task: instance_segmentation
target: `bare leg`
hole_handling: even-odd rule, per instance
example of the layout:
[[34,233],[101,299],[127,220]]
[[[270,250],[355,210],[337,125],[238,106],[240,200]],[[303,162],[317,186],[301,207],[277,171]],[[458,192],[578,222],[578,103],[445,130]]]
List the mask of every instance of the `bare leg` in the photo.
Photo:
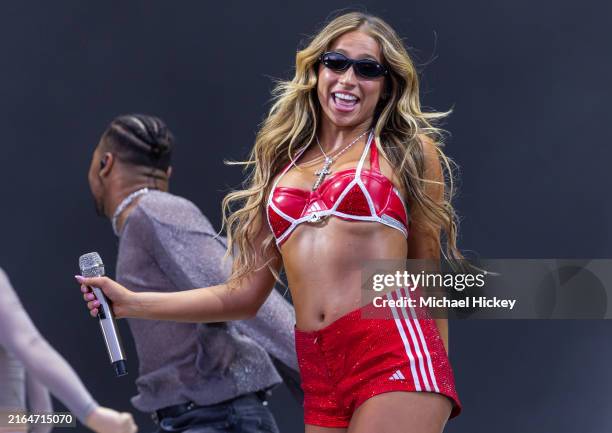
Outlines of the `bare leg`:
[[348,429],[344,428],[330,428],[317,426],[306,424],[305,429],[305,433],[346,433]]
[[377,395],[369,399],[354,412],[348,431],[350,433],[441,433],[451,412],[452,405],[449,399],[439,394],[424,392],[390,392]]

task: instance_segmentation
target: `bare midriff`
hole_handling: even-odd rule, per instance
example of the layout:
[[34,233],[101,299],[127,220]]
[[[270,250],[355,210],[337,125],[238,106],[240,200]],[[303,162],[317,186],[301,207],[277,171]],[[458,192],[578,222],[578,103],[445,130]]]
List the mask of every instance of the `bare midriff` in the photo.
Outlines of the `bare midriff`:
[[362,282],[364,266],[370,261],[379,260],[404,260],[407,256],[407,242],[402,233],[397,230],[378,223],[357,221],[348,221],[332,216],[317,223],[302,223],[281,246],[281,253],[288,282],[296,313],[296,325],[299,330],[308,331],[321,329],[350,312],[362,306]]

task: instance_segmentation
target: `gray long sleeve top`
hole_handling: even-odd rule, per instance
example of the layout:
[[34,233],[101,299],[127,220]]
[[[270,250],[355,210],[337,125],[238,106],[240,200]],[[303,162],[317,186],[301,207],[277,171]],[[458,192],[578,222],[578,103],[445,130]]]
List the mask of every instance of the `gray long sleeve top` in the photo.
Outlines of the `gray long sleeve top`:
[[[131,401],[137,409],[148,412],[189,401],[202,405],[214,404],[250,392],[266,389],[280,383],[281,379],[270,358],[269,353],[292,369],[298,370],[293,337],[295,319],[292,307],[275,290],[253,322],[243,322],[236,326],[235,322],[204,324],[134,319],[128,319],[135,342],[139,360],[139,376],[136,382],[138,393]],[[221,284],[227,279],[232,263],[221,261],[225,251],[224,238],[218,238],[210,223],[195,205],[187,200],[164,192],[152,191],[142,197],[127,218],[120,236],[116,275],[117,281],[134,291],[148,291],[171,292]]]
[[56,352],[40,334],[22,306],[5,273],[0,268],[0,347],[0,397],[0,407],[8,407],[18,404],[15,409],[24,408],[25,402],[23,395],[25,387],[23,366],[32,380],[28,385],[28,391],[36,393],[29,398],[32,408],[44,409],[48,404],[48,396],[38,394],[42,384],[67,406],[72,413],[83,423],[89,414],[97,405],[77,375],[64,358]]
[[[9,352],[0,345],[0,411],[5,410],[12,412],[25,412],[27,408],[34,413],[49,413],[53,411],[50,395],[47,388],[31,374],[27,374],[21,362]],[[32,433],[48,433],[52,430],[52,426],[47,424],[35,424],[29,431]]]

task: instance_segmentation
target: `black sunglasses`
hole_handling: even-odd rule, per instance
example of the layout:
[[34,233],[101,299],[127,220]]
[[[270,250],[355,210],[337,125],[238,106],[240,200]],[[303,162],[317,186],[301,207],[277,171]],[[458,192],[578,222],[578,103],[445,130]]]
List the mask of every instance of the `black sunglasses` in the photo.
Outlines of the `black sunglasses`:
[[355,60],[350,58],[339,52],[326,52],[320,56],[319,61],[326,67],[337,72],[342,72],[353,66],[356,73],[362,77],[367,78],[376,78],[387,74],[388,72],[387,68],[374,60],[366,59]]

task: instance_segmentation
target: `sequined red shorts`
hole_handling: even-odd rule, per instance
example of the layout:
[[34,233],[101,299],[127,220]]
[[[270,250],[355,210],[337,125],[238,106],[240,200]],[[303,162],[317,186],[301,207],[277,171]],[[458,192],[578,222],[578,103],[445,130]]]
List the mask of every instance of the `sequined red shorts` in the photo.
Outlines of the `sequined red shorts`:
[[304,416],[306,424],[328,427],[347,427],[354,411],[369,398],[386,392],[399,391],[417,392],[421,391],[438,393],[452,399],[453,407],[450,418],[457,416],[462,409],[457,395],[451,366],[434,320],[421,318],[411,308],[390,308],[388,319],[371,316],[372,306],[352,311],[319,331],[306,332],[296,329],[295,334],[297,352],[304,393]]

